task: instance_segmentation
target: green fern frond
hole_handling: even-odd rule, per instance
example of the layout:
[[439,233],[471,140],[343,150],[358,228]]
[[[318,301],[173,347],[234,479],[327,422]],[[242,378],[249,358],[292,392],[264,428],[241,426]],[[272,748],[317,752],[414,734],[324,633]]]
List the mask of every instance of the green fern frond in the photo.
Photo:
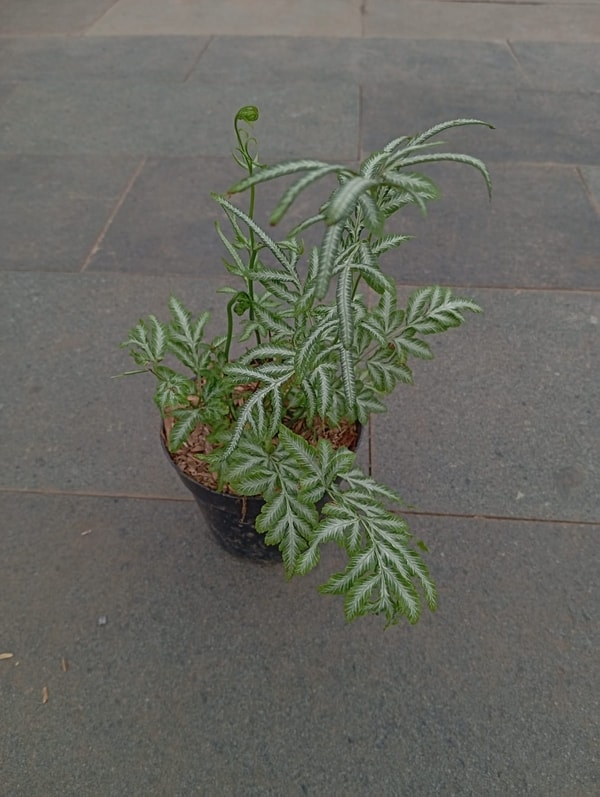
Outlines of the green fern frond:
[[355,468],[348,472],[344,472],[344,479],[350,487],[355,490],[359,489],[369,497],[375,498],[392,504],[404,505],[404,501],[397,492],[367,475],[359,468]]
[[248,273],[248,268],[239,255],[237,248],[234,246],[223,232],[218,221],[215,221],[215,229],[219,237],[226,248],[233,262],[231,263],[224,258],[223,261],[228,271],[235,276],[246,277]]
[[261,264],[256,269],[251,272],[252,278],[266,287],[271,290],[276,285],[283,285],[287,291],[288,300],[290,297],[290,293],[289,284],[291,283],[296,290],[300,289],[301,283],[297,274],[292,271],[283,271],[269,268]]
[[433,359],[434,355],[429,345],[424,341],[416,337],[406,329],[402,334],[393,339],[398,352],[404,357],[409,355],[418,359],[429,360]]
[[327,223],[331,225],[335,224],[348,218],[353,212],[360,196],[378,184],[375,180],[366,178],[361,176],[357,176],[350,179],[334,191],[327,205],[325,213]]
[[297,494],[293,494],[285,489],[284,483],[282,492],[275,494],[268,499],[256,521],[256,530],[265,535],[265,543],[272,545],[276,545],[281,551],[287,577],[290,578],[296,571],[299,557],[307,547],[313,529],[318,523],[318,514],[313,504],[307,503]]
[[362,525],[362,548],[351,552],[346,570],[333,575],[319,590],[326,594],[339,594],[345,596],[345,611],[348,621],[370,613],[386,615],[387,625],[396,623],[403,615],[413,624],[420,618],[422,600],[416,586],[422,589],[425,602],[431,610],[436,607],[436,591],[427,569],[419,555],[410,547],[408,530],[404,521],[391,513],[386,513],[379,510],[370,513],[371,506],[366,502],[364,515],[349,508]]
[[385,221],[385,215],[382,209],[373,197],[368,193],[363,193],[358,198],[358,204],[362,212],[365,226],[373,235],[378,236],[383,232]]
[[322,363],[313,370],[310,381],[311,386],[313,387],[318,414],[323,418],[328,417],[331,405],[333,389],[333,384],[337,371],[335,364],[331,363]]
[[413,379],[411,371],[404,363],[399,361],[395,354],[387,349],[384,352],[378,353],[368,360],[367,359],[366,367],[372,386],[377,392],[387,394],[392,393],[398,382],[406,384],[412,384]]
[[256,171],[251,175],[239,181],[227,191],[228,196],[245,191],[249,188],[265,182],[298,173],[299,172],[317,170],[330,167],[341,171],[348,171],[348,167],[343,165],[338,165],[334,166],[322,161],[303,159],[264,167]]
[[276,225],[301,193],[312,184],[328,174],[339,171],[340,167],[335,165],[324,165],[319,168],[313,169],[287,189],[279,201],[269,220],[270,225]]
[[385,235],[372,242],[371,247],[374,255],[378,257],[393,249],[397,249],[402,244],[408,241],[412,240],[413,235]]
[[383,148],[382,152],[388,155],[396,150],[405,142],[409,142],[413,139],[409,136],[402,136],[396,138],[392,140]]
[[346,403],[349,408],[353,408],[352,417],[355,415],[356,397],[356,378],[354,361],[351,353],[340,344],[337,347],[339,353],[340,365]]
[[[147,321],[143,319],[134,327],[130,331],[127,340],[121,344],[121,347],[129,347],[130,353],[137,365],[148,367],[155,363],[161,361],[155,358],[155,348],[152,339],[152,333]],[[141,371],[144,372],[146,368]]]
[[348,350],[351,348],[354,334],[354,315],[352,306],[353,280],[352,270],[347,266],[338,274],[336,294],[336,301],[339,329],[339,337],[344,348]]
[[169,435],[169,449],[172,453],[178,451],[188,439],[191,433],[202,419],[202,412],[195,408],[189,407],[190,408],[176,410],[171,413],[176,419]]
[[368,384],[362,384],[359,391],[357,393],[354,406],[356,419],[363,425],[366,425],[373,414],[382,413],[386,411],[386,406],[377,396],[374,390]]
[[386,275],[381,270],[377,265],[372,266],[365,263],[351,264],[350,269],[354,272],[358,272],[368,285],[378,294],[382,294],[395,288],[393,281]]
[[479,313],[483,310],[472,300],[453,296],[450,289],[437,286],[433,286],[415,290],[408,299],[404,324],[413,331],[423,334],[430,334],[440,332],[460,325],[464,320],[464,311]]
[[293,329],[284,319],[280,313],[274,312],[262,305],[256,304],[254,307],[254,313],[256,321],[260,323],[265,334],[269,334],[275,339],[289,340],[293,334]]
[[325,215],[321,212],[304,220],[297,225],[290,231],[289,236],[298,236],[305,231],[305,230],[318,223],[325,220]]
[[[182,335],[185,340],[189,342],[193,341],[195,337],[191,322],[192,314],[176,296],[172,295],[169,297],[168,304],[172,318],[172,328]],[[204,314],[205,319],[204,324],[208,317],[207,313]],[[204,328],[202,324],[201,329]]]
[[168,333],[166,325],[160,322],[154,315],[150,315],[147,320],[148,322],[148,333],[147,340],[150,354],[154,362],[160,362],[164,357],[167,347]]
[[397,165],[403,168],[427,163],[444,162],[454,162],[466,164],[471,166],[481,173],[484,178],[489,197],[491,198],[492,192],[492,182],[491,177],[487,168],[483,162],[477,158],[468,155],[455,153],[434,153],[430,154],[426,154],[400,160]]
[[[294,374],[292,366],[287,368],[281,377],[268,379],[263,373],[262,377],[269,381],[265,386],[258,389],[245,401],[224,454],[224,460],[235,450],[247,424],[251,426],[258,437],[265,438],[267,427],[264,402],[275,393],[280,391],[282,386]],[[242,379],[246,378],[243,373],[249,371],[255,381],[258,373],[254,370],[231,364],[227,369],[227,373],[234,378]],[[272,406],[268,426],[270,431],[279,426],[281,415],[277,416],[275,411],[276,407]],[[281,409],[281,402],[277,402],[277,406]]]
[[314,328],[302,343],[296,352],[295,365],[296,372],[303,378],[310,371],[314,356],[316,350],[324,346],[332,346],[335,342],[337,327],[337,320],[331,310],[326,318],[321,319],[319,324]]
[[431,299],[434,293],[434,289],[427,287],[415,290],[410,296],[407,302],[405,321],[408,326],[412,326],[413,323],[425,316],[429,307]]
[[388,340],[384,329],[381,324],[378,323],[378,319],[372,315],[361,320],[360,325],[361,329],[367,334],[369,338],[377,343],[380,347],[384,348],[388,346]]
[[363,177],[367,179],[377,179],[388,162],[390,156],[388,152],[383,150],[374,152],[370,155],[361,163],[360,172]]
[[418,145],[430,139],[435,137],[446,130],[457,127],[470,126],[474,125],[479,126],[484,126],[494,130],[494,125],[481,120],[470,118],[461,118],[447,121],[440,123],[413,137],[410,140],[411,145]]
[[243,211],[229,202],[223,197],[213,193],[213,197],[218,204],[245,223],[264,244],[277,260],[282,265],[289,271],[293,271],[293,267],[281,248],[254,220]]
[[344,228],[343,223],[335,223],[326,230],[319,253],[318,264],[318,271],[315,278],[315,290],[317,298],[323,299],[328,290],[333,270],[337,256]]
[[399,206],[410,203],[416,204],[425,216],[427,208],[426,203],[438,198],[439,194],[437,187],[432,181],[425,179],[421,179],[421,175],[411,174],[406,174],[390,171],[385,174],[385,184],[393,189]]
[[301,436],[296,434],[286,427],[282,425],[279,429],[278,435],[280,444],[285,452],[290,455],[305,469],[310,473],[319,473],[320,469],[320,464],[317,458],[314,448]]
[[243,354],[237,361],[241,364],[248,364],[258,360],[274,360],[280,358],[285,361],[289,362],[294,356],[294,350],[289,345],[272,343],[264,343],[253,347]]

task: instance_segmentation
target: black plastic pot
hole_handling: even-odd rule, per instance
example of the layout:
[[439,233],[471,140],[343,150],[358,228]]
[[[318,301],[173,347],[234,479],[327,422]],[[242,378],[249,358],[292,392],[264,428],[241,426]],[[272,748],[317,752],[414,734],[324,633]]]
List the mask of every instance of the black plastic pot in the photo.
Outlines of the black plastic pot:
[[[264,541],[264,536],[256,531],[254,524],[264,505],[264,500],[256,497],[243,497],[217,492],[202,485],[180,470],[171,457],[165,442],[163,431],[161,430],[161,444],[166,455],[182,482],[194,497],[214,537],[223,548],[233,555],[260,562],[282,562],[281,554],[277,547],[268,545]],[[359,429],[358,445],[362,430]],[[324,500],[317,506],[322,507]]]
[[214,537],[223,548],[233,555],[260,562],[282,562],[281,554],[276,546],[270,546],[265,543],[263,535],[256,531],[254,523],[264,504],[263,499],[251,497],[246,498],[214,491],[200,484],[181,471],[171,457],[161,432],[161,441],[164,451],[185,487],[190,490]]

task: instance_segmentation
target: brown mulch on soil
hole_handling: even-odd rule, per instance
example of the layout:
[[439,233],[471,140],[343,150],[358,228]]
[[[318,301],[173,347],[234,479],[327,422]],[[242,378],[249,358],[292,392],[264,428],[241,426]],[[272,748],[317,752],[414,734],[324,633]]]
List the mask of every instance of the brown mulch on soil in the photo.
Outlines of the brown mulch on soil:
[[[198,458],[198,455],[212,453],[213,447],[207,438],[211,430],[207,425],[198,425],[190,435],[187,441],[177,452],[169,453],[176,466],[192,479],[212,490],[217,490],[217,481],[216,474],[210,471],[208,464],[203,460]],[[328,428],[318,419],[312,428],[307,428],[305,420],[301,420],[290,426],[295,433],[305,438],[309,443],[314,444],[320,439],[324,438],[330,441],[334,449],[344,446],[351,450],[356,448],[360,434],[360,424],[343,421],[339,427]],[[164,422],[164,436],[167,441],[175,419],[167,417]],[[225,485],[223,492],[228,493],[233,493],[229,485]]]

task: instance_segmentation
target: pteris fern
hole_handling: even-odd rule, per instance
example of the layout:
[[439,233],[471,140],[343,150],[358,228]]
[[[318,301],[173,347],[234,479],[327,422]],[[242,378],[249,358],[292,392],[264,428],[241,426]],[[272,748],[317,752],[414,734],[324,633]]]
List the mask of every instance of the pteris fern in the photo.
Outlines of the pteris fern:
[[[265,502],[255,528],[281,550],[287,576],[306,573],[318,565],[322,544],[335,543],[348,555],[346,568],[330,577],[320,588],[323,593],[344,596],[346,618],[379,613],[392,625],[402,617],[416,623],[424,606],[434,610],[438,598],[418,543],[414,544],[405,519],[397,513],[401,497],[357,468],[354,452],[318,438],[317,429],[356,422],[365,425],[372,413],[385,412],[384,397],[412,379],[411,358],[433,359],[428,337],[463,324],[466,313],[480,313],[476,303],[440,286],[419,287],[401,307],[396,284],[380,261],[408,241],[410,236],[385,232],[388,219],[413,204],[423,212],[440,194],[435,182],[417,169],[435,162],[456,162],[477,169],[491,193],[491,180],[485,164],[470,155],[437,151],[437,135],[450,128],[487,124],[475,119],[450,120],[413,136],[401,136],[370,155],[356,168],[304,158],[267,167],[259,161],[251,126],[258,118],[258,109],[247,105],[235,115],[237,147],[233,157],[247,174],[224,195],[213,195],[231,229],[227,235],[219,222],[215,229],[224,246],[223,264],[235,283],[220,290],[227,296],[224,333],[205,341],[208,313],[195,317],[178,297],[169,299],[170,321],[162,322],[154,314],[140,320],[124,343],[138,367],[129,373],[151,372],[157,379],[155,403],[173,425],[169,440],[171,451],[181,447],[198,424],[208,429],[212,452],[204,455],[207,469],[216,474],[217,485],[247,496],[261,495]],[[271,215],[271,225],[279,224],[306,190],[326,180],[336,180],[314,211],[278,240],[260,225],[255,215],[255,192],[263,183],[291,178]],[[300,234],[317,224],[322,226],[321,244],[306,252]],[[238,194],[249,197],[245,209],[235,203]]]

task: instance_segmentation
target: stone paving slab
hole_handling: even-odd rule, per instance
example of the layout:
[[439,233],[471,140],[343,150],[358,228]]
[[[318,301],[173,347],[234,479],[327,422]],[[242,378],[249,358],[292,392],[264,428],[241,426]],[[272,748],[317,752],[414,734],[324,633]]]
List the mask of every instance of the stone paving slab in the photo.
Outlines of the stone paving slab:
[[439,39],[495,41],[524,39],[528,40],[578,42],[596,42],[600,40],[600,16],[597,4],[564,4],[493,2],[441,2],[437,0],[367,0],[363,32],[364,37],[383,37],[421,39]]
[[600,298],[597,293],[514,291],[475,291],[464,289],[457,293],[474,297],[484,309],[485,315],[469,317],[467,326],[430,341],[437,356],[433,363],[418,363],[414,369],[416,386],[399,391],[388,403],[391,412],[383,418],[373,418],[373,472],[390,483],[420,511],[435,513],[600,521],[600,438],[596,421],[600,390]]
[[80,34],[102,16],[114,4],[115,0],[77,0],[77,2],[66,2],[59,0],[2,0],[0,7],[0,35],[58,34]]
[[181,34],[278,35],[309,36],[313,35],[359,37],[362,30],[360,0],[330,0],[326,3],[289,0],[255,0],[250,4],[242,0],[222,0],[218,3],[191,3],[184,0],[171,0],[168,4],[158,0],[119,0],[102,18],[88,29],[88,33],[95,35]]
[[[600,65],[598,55],[598,43],[569,44],[561,42],[533,42],[516,41],[511,43],[512,49],[526,75],[529,82],[535,87],[555,90],[570,89],[597,91],[600,86]],[[600,4],[597,9],[600,16]]]
[[405,85],[436,86],[449,85],[463,88],[487,86],[490,92],[524,84],[524,77],[506,42],[391,39],[365,38],[357,45],[361,54],[360,65],[360,80],[366,83],[396,83],[400,81]]
[[[335,2],[279,0],[209,4],[131,0],[0,1],[0,153],[5,191],[0,240],[10,242],[10,273],[0,274],[0,355],[6,377],[0,388],[0,435],[4,445],[0,477],[0,637],[0,652],[15,652],[0,663],[2,791],[26,797],[101,795],[375,794],[596,795],[598,774],[598,600],[593,588],[598,568],[598,318],[599,127],[594,44],[598,39],[598,3]],[[217,273],[208,196],[231,148],[231,113],[250,101],[261,106],[260,148],[269,162],[294,153],[354,162],[360,151],[454,115],[486,115],[499,128],[446,139],[489,160],[497,189],[490,209],[478,175],[448,167],[450,197],[433,206],[421,237],[406,247],[405,283],[426,275],[457,284],[483,304],[487,314],[433,343],[439,360],[415,367],[417,387],[400,392],[386,417],[374,419],[371,444],[375,470],[419,508],[408,516],[413,530],[429,544],[428,561],[441,589],[441,609],[417,625],[384,631],[376,619],[346,627],[339,602],[317,596],[314,585],[341,562],[336,551],[326,551],[319,573],[286,584],[279,568],[254,568],[224,555],[206,534],[197,510],[159,450],[151,379],[109,379],[131,365],[117,345],[140,314],[163,311],[172,290],[197,309],[214,308]],[[18,261],[14,237],[24,225],[37,256]],[[60,251],[84,269],[83,275],[64,272]],[[52,262],[64,273],[43,273]]]
[[0,160],[0,238],[2,245],[0,252],[0,270],[57,271],[78,271],[98,237],[137,165],[136,158],[68,156],[63,157],[43,156],[1,155]]
[[379,39],[336,39],[319,37],[301,38],[286,36],[217,36],[210,42],[190,77],[192,81],[218,78],[228,82],[252,79],[270,85],[274,82],[293,80],[300,74],[307,79],[321,80],[325,73],[328,79],[352,75],[357,81],[376,81],[401,80],[411,83],[453,84],[463,86],[501,86],[525,84],[523,73],[506,43],[481,42],[422,41]]
[[260,0],[249,5],[242,0],[227,0],[211,5],[191,4],[181,0],[165,4],[157,0],[120,0],[100,19],[86,30],[93,35],[135,35],[180,34],[243,35],[248,36],[273,35],[352,37],[436,38],[461,40],[504,40],[512,38],[552,41],[598,41],[600,34],[597,6],[589,3],[452,3],[423,0],[367,0],[366,4],[355,0],[334,0],[327,3],[285,0]]
[[[572,5],[594,7],[598,2],[598,0],[535,0],[535,5],[546,6],[567,6]],[[532,0],[473,0],[473,2],[479,3],[504,4],[528,6],[533,4]],[[438,2],[452,4],[457,4],[467,2],[471,2],[471,0],[437,0]]]
[[[358,89],[350,79],[317,84],[300,78],[291,84],[261,89],[248,84],[217,87],[201,83],[173,84],[168,91],[160,84],[130,81],[100,81],[41,84],[24,84],[0,106],[0,153],[103,155],[139,154],[144,155],[223,155],[223,141],[230,142],[232,119],[238,108],[246,104],[258,105],[270,121],[261,140],[273,157],[311,154],[315,156],[351,159],[356,157],[358,142]],[[289,112],[290,96],[294,97],[294,113]]]
[[583,178],[589,192],[590,199],[600,218],[600,167],[582,167],[581,172]]
[[[326,550],[318,572],[286,584],[280,568],[251,565],[226,555],[205,534],[192,502],[0,495],[5,532],[0,539],[1,617],[11,619],[1,644],[15,658],[0,662],[4,731],[0,739],[4,788],[13,795],[126,794],[130,795],[247,794],[257,795],[388,794],[593,794],[597,776],[598,700],[598,601],[591,589],[597,570],[597,527],[413,517],[415,532],[427,537],[441,594],[441,608],[414,628],[404,625],[383,632],[381,620],[344,624],[340,601],[319,597],[314,587],[340,562],[337,552]],[[42,687],[48,688],[48,703],[42,704]]]
[[[231,82],[259,81],[268,84],[296,78],[320,78],[325,70],[329,76],[346,76],[350,73],[358,79],[398,80],[443,83],[465,86],[525,86],[594,90],[598,86],[595,45],[571,45],[558,43],[516,42],[510,47],[504,42],[430,40],[354,39],[350,42],[342,38],[277,36],[228,36],[209,37],[203,36],[39,37],[0,37],[0,69],[4,81],[106,80],[179,81],[189,78],[205,81],[217,78]],[[272,63],[279,64],[275,74]]]
[[267,35],[261,33],[255,36],[237,35],[218,35],[213,37],[190,77],[191,82],[197,81],[228,84],[245,83],[254,83],[271,87],[297,81],[299,76],[308,81],[321,81],[325,70],[329,79],[352,78],[356,81],[361,72],[360,64],[365,42],[359,39],[331,38],[324,35],[307,37],[288,35]]
[[218,206],[210,195],[212,191],[224,192],[242,175],[230,159],[198,158],[181,158],[149,159],[128,194],[97,252],[89,263],[88,271],[112,271],[142,274],[187,274],[191,276],[208,273],[212,275],[223,273],[222,259],[225,250],[215,231],[214,224],[217,219],[223,222]]
[[385,143],[401,131],[422,130],[443,120],[455,118],[476,118],[495,124],[494,132],[478,129],[451,131],[444,135],[444,140],[455,148],[458,141],[462,150],[488,160],[599,165],[600,161],[600,148],[596,147],[595,130],[600,128],[600,105],[594,92],[551,92],[523,89],[510,89],[494,91],[431,86],[416,88],[399,80],[394,83],[365,82],[363,89],[364,148],[367,152]]
[[209,41],[208,37],[160,37],[97,38],[65,37],[40,38],[28,37],[0,38],[0,72],[3,80],[48,82],[52,81],[109,80],[140,80],[146,82],[183,81],[192,69]]
[[217,4],[194,4],[181,0],[173,0],[167,4],[151,0],[78,0],[76,8],[59,0],[31,0],[26,4],[18,0],[4,0],[0,12],[0,35],[70,35],[83,33],[106,36],[157,35],[289,35],[299,37],[323,36],[357,38],[362,36],[378,37],[496,41],[510,39],[577,42],[599,41],[600,31],[596,3],[565,0],[559,3],[498,2],[485,0],[478,2],[447,2],[443,0],[372,0],[331,0],[325,5],[319,2],[283,0],[260,0],[249,5],[243,0],[223,0]]
[[17,87],[17,85],[13,83],[5,82],[0,82],[0,107],[6,99],[14,92]]

